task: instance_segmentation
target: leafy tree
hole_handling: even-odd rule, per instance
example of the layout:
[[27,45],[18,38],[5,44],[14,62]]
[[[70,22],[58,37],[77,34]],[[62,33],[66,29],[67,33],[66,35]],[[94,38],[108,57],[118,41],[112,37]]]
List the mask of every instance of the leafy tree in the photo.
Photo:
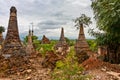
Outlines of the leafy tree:
[[87,40],[87,41],[91,50],[97,52],[98,48],[97,47],[96,40],[92,39],[91,39]]
[[[39,47],[40,41],[39,39],[38,41],[38,37],[34,35],[32,36],[33,44],[35,47],[36,49],[37,47],[38,45]],[[28,36],[27,35],[24,39],[24,44],[27,44],[28,40]]]
[[4,39],[3,38],[2,32],[5,32],[5,28],[2,26],[0,26],[0,43],[2,43]]
[[0,33],[5,32],[5,28],[2,26],[0,26]]
[[89,26],[89,24],[93,23],[90,21],[90,17],[88,17],[84,14],[82,14],[82,15],[74,20],[76,24],[75,25],[76,28],[78,29],[84,25],[85,28],[85,24],[87,26]]
[[107,50],[106,61],[108,61],[112,63],[120,63],[120,57],[119,59],[120,53],[119,54],[120,46],[120,0],[93,0],[92,3],[92,5],[91,5],[94,11],[96,22],[97,20],[97,28],[102,31],[104,32],[100,33],[102,32],[95,32],[92,30],[91,29],[91,34],[96,37],[98,45],[100,45],[107,46]]

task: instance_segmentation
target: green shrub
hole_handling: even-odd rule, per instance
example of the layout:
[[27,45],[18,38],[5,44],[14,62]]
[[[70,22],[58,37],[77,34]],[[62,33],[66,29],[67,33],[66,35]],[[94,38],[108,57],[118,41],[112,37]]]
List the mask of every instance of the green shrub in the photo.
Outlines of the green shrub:
[[53,50],[54,52],[54,45],[56,44],[56,40],[52,40],[50,44],[38,44],[36,51],[37,50],[44,56],[46,55],[44,54],[48,51],[49,51]]
[[92,39],[91,39],[87,40],[87,41],[91,50],[93,51],[97,51],[98,50],[97,45],[97,44],[96,40]]
[[52,79],[55,80],[87,80],[85,79],[90,78],[88,75],[83,75],[82,73],[84,70],[84,68],[80,66],[79,65],[77,61],[77,57],[76,59],[74,51],[72,48],[70,52],[64,60],[61,60],[56,63],[56,68],[53,70],[52,75]]

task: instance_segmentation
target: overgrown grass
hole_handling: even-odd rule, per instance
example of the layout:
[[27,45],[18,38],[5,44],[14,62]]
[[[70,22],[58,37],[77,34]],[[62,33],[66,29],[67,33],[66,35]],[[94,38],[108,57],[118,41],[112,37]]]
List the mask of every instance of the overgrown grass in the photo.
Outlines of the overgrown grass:
[[52,40],[50,44],[41,44],[37,45],[36,51],[37,50],[44,56],[46,55],[44,54],[48,51],[49,51],[53,50],[54,52],[54,47],[57,41],[56,40]]
[[56,66],[56,67],[52,73],[52,79],[55,80],[83,80],[90,79],[90,76],[86,75],[83,75],[82,73],[84,70],[84,68],[80,66],[79,65],[77,61],[77,58],[75,56],[74,48],[72,45],[70,53],[68,53],[67,57],[63,60],[57,61]]

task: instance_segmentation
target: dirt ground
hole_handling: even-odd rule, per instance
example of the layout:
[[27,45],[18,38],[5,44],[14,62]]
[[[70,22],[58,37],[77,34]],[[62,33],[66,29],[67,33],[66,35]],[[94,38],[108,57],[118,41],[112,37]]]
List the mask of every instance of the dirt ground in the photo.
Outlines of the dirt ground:
[[120,80],[120,65],[107,63],[108,62],[104,62],[100,60],[98,60],[94,58],[89,58],[89,59],[83,62],[82,64],[85,68],[87,73],[88,74],[92,76],[92,80]]
[[17,72],[19,73],[13,75],[9,75],[6,77],[1,77],[0,80],[50,80],[51,76],[50,78],[50,74],[51,70],[48,68],[43,68],[41,64],[42,64],[42,62],[43,58],[39,57],[35,57],[30,59],[31,65],[31,66],[35,68],[33,69],[28,69],[21,72]]
[[[93,59],[95,58],[91,58],[87,60],[82,63],[82,66],[85,67],[86,71],[85,70],[85,74],[89,74],[92,78],[91,80],[120,80],[120,65],[114,65],[109,63],[103,62],[99,60]],[[50,75],[51,69],[47,68],[43,68],[42,65],[43,58],[39,56],[36,57],[32,58],[29,59],[29,60],[31,64],[32,68],[33,67],[35,68],[25,70],[21,72],[19,72],[13,75],[9,75],[5,77],[0,77],[0,80],[52,80]]]

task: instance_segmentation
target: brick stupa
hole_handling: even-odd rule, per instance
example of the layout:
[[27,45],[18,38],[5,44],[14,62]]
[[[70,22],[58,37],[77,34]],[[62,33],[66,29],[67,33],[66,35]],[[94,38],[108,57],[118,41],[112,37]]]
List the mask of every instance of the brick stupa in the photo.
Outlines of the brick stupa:
[[90,51],[89,46],[85,38],[84,31],[83,24],[81,24],[79,32],[79,36],[78,39],[75,44],[75,50],[77,54],[81,53],[82,51],[89,52]]
[[6,57],[8,57],[9,55],[9,57],[13,55],[25,55],[25,50],[24,50],[20,40],[18,28],[17,19],[17,11],[15,7],[13,5],[10,9],[10,16],[8,26],[7,33],[3,46],[2,51],[2,55]]
[[33,29],[32,32],[29,28],[28,40],[26,48],[26,53],[29,55],[35,52],[35,50],[33,44],[32,38],[33,34]]
[[56,52],[61,53],[61,55],[63,55],[70,51],[70,48],[66,41],[66,40],[64,36],[64,28],[61,29],[61,34],[60,38],[58,42],[55,46],[54,49],[55,47]]
[[41,41],[41,44],[50,44],[50,41],[44,34],[43,37]]

